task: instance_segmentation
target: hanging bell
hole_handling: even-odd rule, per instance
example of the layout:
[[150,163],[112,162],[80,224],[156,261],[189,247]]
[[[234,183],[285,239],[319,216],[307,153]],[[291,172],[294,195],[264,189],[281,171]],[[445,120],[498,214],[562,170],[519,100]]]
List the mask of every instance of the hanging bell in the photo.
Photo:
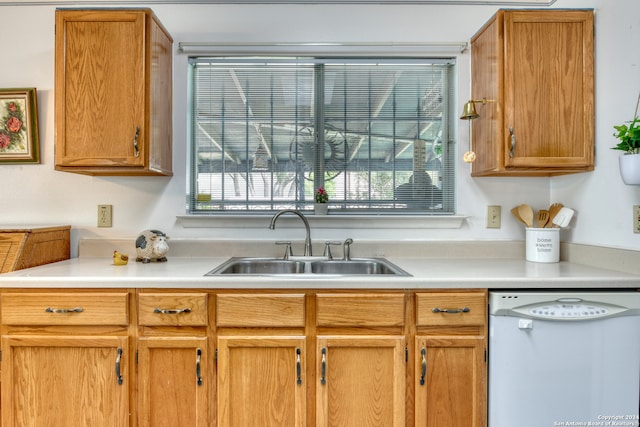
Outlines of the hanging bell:
[[479,115],[476,110],[474,101],[467,101],[469,102],[465,103],[462,115],[461,114],[460,119],[464,120],[468,120],[475,119],[479,117]]

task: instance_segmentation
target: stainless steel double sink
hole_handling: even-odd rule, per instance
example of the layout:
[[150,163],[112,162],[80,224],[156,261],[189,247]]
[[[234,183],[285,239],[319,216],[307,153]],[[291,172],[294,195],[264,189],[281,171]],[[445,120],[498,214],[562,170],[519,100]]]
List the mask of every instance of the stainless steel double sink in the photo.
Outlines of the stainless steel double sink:
[[227,275],[334,275],[342,276],[361,275],[381,275],[410,276],[410,274],[383,258],[354,258],[347,260],[339,260],[309,257],[301,257],[294,259],[272,258],[234,257],[225,262],[206,274],[206,276]]

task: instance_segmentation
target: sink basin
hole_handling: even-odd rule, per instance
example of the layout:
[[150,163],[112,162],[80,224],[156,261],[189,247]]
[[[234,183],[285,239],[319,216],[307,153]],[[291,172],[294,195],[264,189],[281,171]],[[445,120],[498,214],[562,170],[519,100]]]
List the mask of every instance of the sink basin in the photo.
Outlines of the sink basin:
[[369,259],[352,259],[347,261],[343,260],[326,260],[310,262],[311,273],[318,274],[353,275],[395,275],[408,276],[408,273],[391,263],[383,259],[367,258]]
[[235,257],[230,259],[206,274],[206,276],[225,275],[264,275],[268,276],[277,275],[341,275],[345,276],[356,275],[386,275],[409,276],[411,275],[383,258],[355,258],[351,260],[329,260],[325,258],[320,259],[311,257],[303,257],[303,259],[261,258]]
[[305,261],[288,260],[272,258],[232,258],[205,275],[214,275],[238,274],[243,275],[270,275],[293,274],[300,274],[305,272]]

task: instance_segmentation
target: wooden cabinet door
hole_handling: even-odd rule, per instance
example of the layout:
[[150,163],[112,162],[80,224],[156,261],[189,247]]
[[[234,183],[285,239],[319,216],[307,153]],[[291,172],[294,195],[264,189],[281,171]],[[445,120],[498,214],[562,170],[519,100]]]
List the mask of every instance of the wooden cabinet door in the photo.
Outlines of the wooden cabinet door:
[[576,11],[510,11],[505,14],[505,131],[509,134],[504,157],[507,167],[592,168],[594,151],[593,46],[593,12],[584,10]]
[[317,338],[316,408],[317,427],[336,426],[405,427],[405,386],[406,382],[405,341],[404,337],[390,336],[334,336]]
[[129,413],[128,338],[115,336],[14,336],[4,335],[2,339],[2,423],[6,426],[37,426],[66,427],[70,425],[101,427],[124,427],[129,425]]
[[415,379],[415,427],[486,427],[486,379],[485,340],[481,337],[449,336],[433,337],[417,336],[416,341]]
[[86,10],[82,11],[56,11],[56,165],[77,167],[116,166],[143,167],[145,158],[144,147],[145,136],[145,76],[144,71],[145,49],[145,14],[138,11],[127,11]]
[[517,176],[544,176],[593,170],[594,162],[594,42],[593,12],[588,10],[500,10],[472,39],[472,100],[487,100],[485,104],[476,103],[480,117],[471,121],[473,145],[477,158],[472,167],[472,176],[512,175]]
[[218,426],[231,427],[300,427],[306,424],[306,379],[304,375],[306,363],[306,346],[304,337],[278,336],[220,336],[218,340],[218,371],[217,375],[218,393]]
[[499,12],[471,40],[471,77],[472,83],[471,98],[475,100],[490,100],[484,104],[475,103],[479,116],[463,126],[466,131],[467,125],[471,127],[471,148],[476,154],[476,160],[472,164],[472,176],[487,175],[503,172],[505,168],[504,161],[504,121],[503,112],[504,108],[502,99],[504,74],[504,52],[502,48],[503,39],[502,22],[502,16]]
[[203,427],[211,425],[209,417],[209,394],[212,379],[208,370],[209,361],[213,359],[207,347],[207,338],[175,337],[143,337],[138,340],[138,375],[140,410],[139,426],[156,427],[168,426]]

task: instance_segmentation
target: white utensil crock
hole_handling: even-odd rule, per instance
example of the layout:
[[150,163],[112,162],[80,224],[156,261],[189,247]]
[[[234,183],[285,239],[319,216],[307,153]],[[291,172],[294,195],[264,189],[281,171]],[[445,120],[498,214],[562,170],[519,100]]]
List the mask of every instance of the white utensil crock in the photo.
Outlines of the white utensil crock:
[[560,240],[559,236],[560,228],[526,228],[526,261],[545,263],[552,263],[559,262],[560,248]]

